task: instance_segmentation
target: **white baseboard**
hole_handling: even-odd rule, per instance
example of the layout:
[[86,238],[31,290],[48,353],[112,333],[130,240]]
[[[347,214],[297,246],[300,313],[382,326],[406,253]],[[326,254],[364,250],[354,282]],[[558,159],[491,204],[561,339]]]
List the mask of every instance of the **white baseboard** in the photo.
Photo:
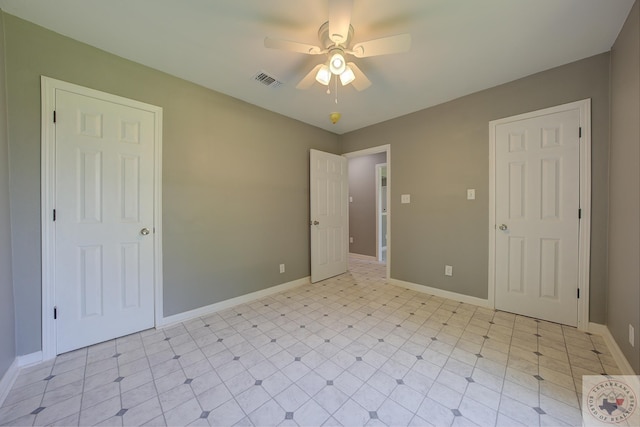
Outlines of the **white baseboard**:
[[1,408],[4,402],[15,382],[18,376],[20,369],[18,365],[18,358],[15,358],[14,360],[0,380],[0,406]]
[[305,277],[296,280],[244,295],[202,307],[185,312],[163,318],[160,323],[156,325],[156,328],[163,328],[200,317],[206,316],[219,311],[241,304],[249,302],[303,285],[310,283],[310,277]]
[[26,355],[18,356],[17,359],[18,367],[22,369],[23,368],[38,364],[43,361],[43,354],[41,350],[37,352],[31,353]]
[[391,278],[388,282],[393,285],[410,289],[415,291],[432,295],[453,300],[486,308],[492,308],[488,300],[453,292],[431,287],[403,281]]
[[374,256],[370,256],[354,253],[348,253],[349,257],[352,257],[369,261],[373,261],[378,262],[378,259]]
[[600,324],[590,322],[588,326],[588,332],[602,336],[613,357],[621,371],[623,375],[637,375],[624,355],[607,326]]

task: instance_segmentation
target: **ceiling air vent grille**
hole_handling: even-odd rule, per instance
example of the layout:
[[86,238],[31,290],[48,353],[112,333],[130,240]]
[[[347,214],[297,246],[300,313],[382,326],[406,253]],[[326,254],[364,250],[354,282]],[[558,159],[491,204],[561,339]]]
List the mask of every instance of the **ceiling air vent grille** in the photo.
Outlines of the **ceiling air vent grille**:
[[275,77],[271,75],[264,71],[260,71],[252,78],[257,82],[268,87],[274,88],[279,87],[283,83]]

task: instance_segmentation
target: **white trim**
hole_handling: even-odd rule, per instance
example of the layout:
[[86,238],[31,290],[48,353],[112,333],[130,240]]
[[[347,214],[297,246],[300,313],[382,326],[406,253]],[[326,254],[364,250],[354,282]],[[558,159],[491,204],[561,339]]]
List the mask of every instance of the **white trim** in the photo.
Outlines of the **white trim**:
[[165,328],[172,325],[208,315],[240,304],[251,302],[258,299],[305,285],[310,283],[310,277],[306,277],[278,285],[265,289],[236,297],[192,310],[169,316],[162,319],[156,323],[156,328]]
[[580,290],[580,297],[578,301],[578,310],[577,329],[585,331],[589,326],[589,291],[590,287],[589,274],[590,269],[591,183],[591,99],[586,99],[570,103],[489,122],[490,143],[489,148],[489,255],[488,278],[488,302],[490,307],[495,308],[495,239],[496,235],[495,186],[495,139],[496,135],[495,130],[497,125],[539,116],[545,114],[552,114],[565,111],[578,109],[582,131],[580,142],[580,204],[582,216],[579,222],[578,273],[578,286]]
[[343,156],[349,158],[347,159],[381,153],[386,153],[387,173],[387,248],[386,271],[386,279],[389,280],[391,276],[391,256],[392,252],[391,216],[392,212],[390,200],[391,196],[391,145],[388,144],[383,145],[361,150],[342,154]]
[[637,375],[626,358],[606,325],[599,324],[590,322],[588,325],[588,332],[602,336],[620,370],[623,375]]
[[19,374],[20,370],[18,363],[18,358],[15,358],[12,363],[4,374],[0,380],[0,407],[2,407],[4,403]]
[[369,261],[379,262],[377,258],[378,257],[365,255],[354,253],[348,253],[349,257],[352,257],[364,260]]
[[17,357],[17,362],[20,369],[39,364],[39,363],[43,362],[43,351],[38,351],[36,352],[20,356]]
[[[383,188],[382,183],[382,169],[387,167],[387,162],[381,163],[375,165],[375,180],[376,202],[376,258],[378,262],[383,262],[382,257],[382,226],[382,214],[381,203],[382,205],[380,194]],[[384,248],[386,249],[386,245]],[[388,208],[388,202],[387,205]],[[388,218],[387,221],[388,224]]]
[[388,283],[392,285],[410,289],[415,291],[440,297],[485,308],[491,308],[488,300],[480,298],[457,293],[436,288],[395,279],[389,279]]
[[56,357],[56,329],[52,314],[52,309],[55,303],[55,230],[51,216],[55,203],[55,126],[52,119],[55,108],[55,91],[59,89],[148,111],[154,114],[155,133],[154,146],[154,177],[155,181],[154,192],[154,290],[155,322],[162,318],[162,205],[161,197],[162,193],[162,108],[148,104],[43,76],[41,76],[41,219],[42,253],[42,353],[41,360],[48,360]]

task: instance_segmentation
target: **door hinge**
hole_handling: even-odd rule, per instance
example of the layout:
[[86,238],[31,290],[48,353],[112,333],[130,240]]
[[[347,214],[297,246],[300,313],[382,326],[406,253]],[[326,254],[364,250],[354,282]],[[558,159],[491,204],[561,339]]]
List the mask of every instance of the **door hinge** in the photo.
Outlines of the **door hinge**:
[[582,138],[582,129],[583,128],[579,127],[579,138]]
[[54,320],[57,320],[57,306],[54,306],[54,311],[53,309],[54,316]]
[[579,208],[578,213],[578,218],[581,219],[581,212],[582,212],[581,208]]
[[56,123],[56,112],[54,109],[53,114],[53,122]]
[[56,209],[53,209],[53,221],[56,221]]

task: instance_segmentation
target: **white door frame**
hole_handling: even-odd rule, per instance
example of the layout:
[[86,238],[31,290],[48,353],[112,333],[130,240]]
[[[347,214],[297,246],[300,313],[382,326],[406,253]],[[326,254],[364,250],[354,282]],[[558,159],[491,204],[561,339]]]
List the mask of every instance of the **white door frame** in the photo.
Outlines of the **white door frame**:
[[581,218],[579,222],[578,275],[578,286],[580,290],[580,297],[578,301],[578,310],[577,329],[588,331],[589,323],[589,288],[591,220],[591,99],[578,101],[502,119],[491,121],[489,125],[490,140],[489,145],[489,255],[488,282],[488,302],[490,307],[495,308],[495,265],[496,257],[495,250],[496,228],[495,162],[496,152],[495,148],[496,129],[498,125],[564,111],[579,109],[580,125],[582,130],[580,140],[580,178],[579,176]]
[[390,279],[391,263],[391,207],[390,203],[391,185],[391,147],[389,143],[385,145],[379,146],[343,154],[347,159],[381,153],[386,153],[387,173],[387,249],[386,272],[386,279]]
[[56,156],[55,149],[55,125],[53,121],[55,106],[55,91],[59,89],[151,112],[154,116],[155,127],[154,132],[154,201],[154,290],[155,324],[158,325],[163,316],[162,295],[162,180],[162,108],[47,77],[41,75],[41,196],[42,288],[42,352],[44,361],[55,357],[57,338],[53,310],[55,299],[55,229],[52,216],[56,204],[55,195]]

